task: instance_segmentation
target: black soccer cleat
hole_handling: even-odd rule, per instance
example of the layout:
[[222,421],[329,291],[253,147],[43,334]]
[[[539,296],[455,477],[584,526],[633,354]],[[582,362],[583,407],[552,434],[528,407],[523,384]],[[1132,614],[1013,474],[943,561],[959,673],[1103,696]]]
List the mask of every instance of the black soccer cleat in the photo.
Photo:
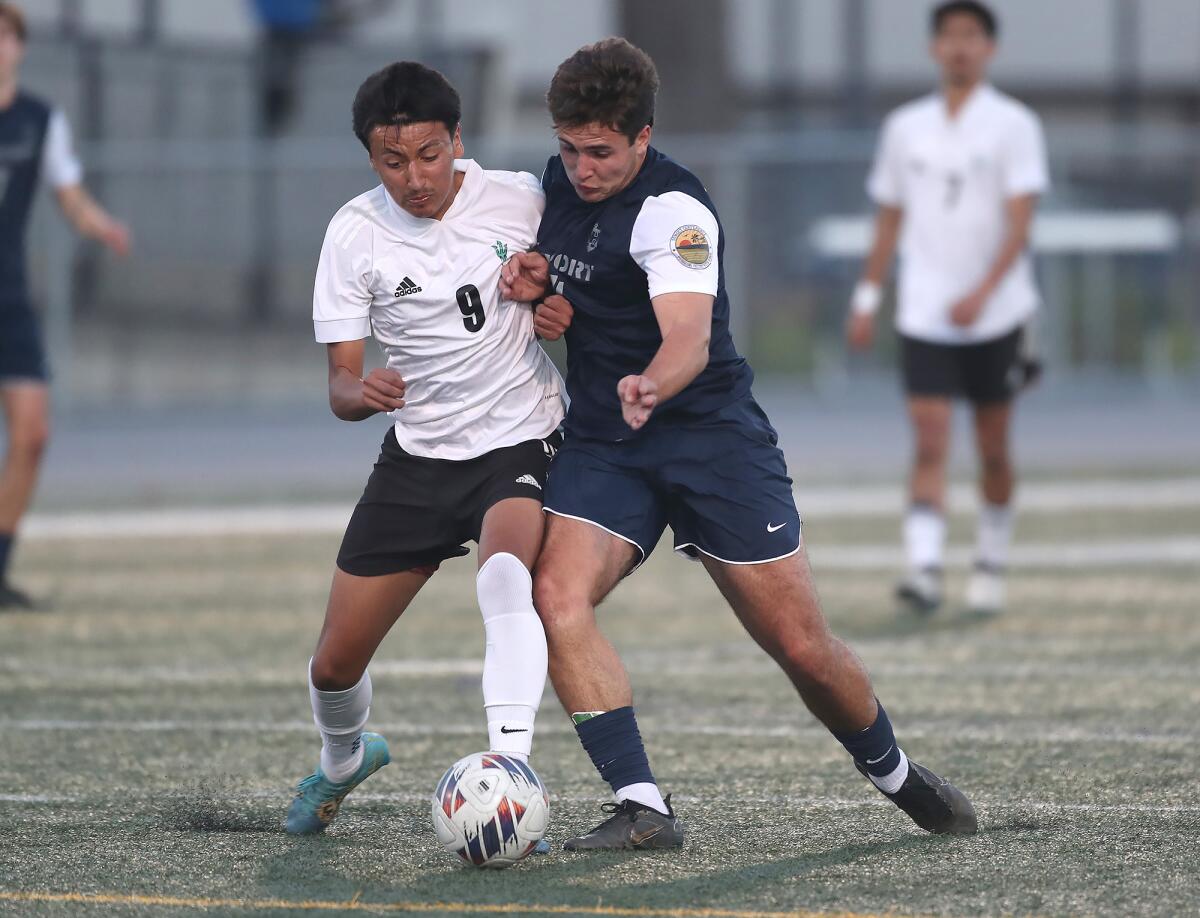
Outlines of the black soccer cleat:
[[942,583],[942,572],[940,568],[929,567],[910,571],[896,586],[896,597],[912,611],[920,615],[930,615],[941,606],[943,600]]
[[[972,805],[965,795],[950,783],[917,763],[909,760],[909,772],[900,789],[893,794],[883,794],[910,816],[919,827],[934,834],[975,834],[978,828],[977,816]],[[870,780],[869,774],[863,766],[856,761],[856,768]]]
[[0,612],[9,611],[39,611],[39,606],[34,600],[22,591],[0,580]]
[[665,799],[668,810],[666,815],[631,799],[619,804],[611,803],[602,805],[603,812],[613,814],[598,826],[584,835],[567,839],[562,847],[568,851],[591,850],[640,850],[678,848],[684,844],[684,826],[675,815],[668,795]]

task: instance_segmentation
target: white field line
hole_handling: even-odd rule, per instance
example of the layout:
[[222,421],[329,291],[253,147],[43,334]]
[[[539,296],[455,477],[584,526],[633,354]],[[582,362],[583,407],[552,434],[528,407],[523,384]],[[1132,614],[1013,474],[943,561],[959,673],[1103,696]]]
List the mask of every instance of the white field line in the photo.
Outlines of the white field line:
[[[983,810],[1100,813],[1140,813],[1173,814],[1200,813],[1200,805],[1168,804],[1124,804],[1062,803],[1042,801],[1015,801],[1008,799],[997,801],[976,797],[973,801]],[[759,804],[776,803],[782,806],[804,809],[830,809],[887,808],[891,806],[884,798],[867,795],[855,798],[796,795],[738,795],[738,802]],[[107,802],[77,795],[23,794],[0,794],[0,802],[29,805],[58,805],[105,806]],[[430,804],[431,795],[410,792],[375,793],[355,793],[353,799],[358,803],[377,803],[407,805]],[[586,804],[600,800],[600,795],[592,793],[552,793],[551,802]],[[276,791],[231,792],[227,793],[230,800],[277,800],[281,795]],[[674,794],[673,799],[678,803],[709,803],[711,798],[686,794]],[[171,795],[170,791],[153,793],[153,797],[160,800]],[[121,793],[121,805],[126,805],[130,798],[128,794]],[[187,798],[189,791],[174,792],[180,797]]]
[[[346,513],[339,515],[335,526],[332,515],[327,520],[317,513],[301,513],[293,517],[290,511],[281,508],[249,511],[173,511],[154,516],[117,515],[108,523],[97,517],[31,518],[21,536],[44,541],[68,538],[160,538],[201,536],[333,534],[344,529]],[[1010,558],[1013,567],[1025,570],[1072,570],[1103,569],[1116,565],[1127,567],[1159,567],[1190,566],[1200,563],[1200,537],[1174,537],[1089,541],[1022,543],[1012,547]],[[882,570],[895,571],[905,562],[901,546],[897,542],[857,545],[818,543],[806,545],[813,565],[816,569],[853,571]],[[969,566],[975,553],[972,548],[960,545],[947,548],[946,563],[953,566]]]
[[[1016,502],[1020,512],[1052,512],[1090,510],[1150,510],[1200,507],[1200,477],[1165,479],[1098,479],[1082,481],[1065,480],[1020,483]],[[813,518],[890,515],[902,511],[906,502],[904,490],[898,485],[881,485],[824,487],[801,484],[794,491],[802,517]],[[973,512],[979,505],[976,487],[962,482],[950,486],[946,495],[950,512]]]
[[[976,742],[1112,744],[1193,746],[1200,742],[1200,733],[1159,734],[1142,732],[1022,725],[1007,728],[999,726],[982,728],[947,722],[933,726],[905,726],[904,737],[938,739],[950,735],[960,740]],[[311,721],[128,720],[0,719],[0,731],[25,732],[70,732],[151,733],[174,732],[229,733],[314,733]],[[642,729],[651,734],[745,738],[828,738],[828,733],[822,727],[785,725],[776,727],[732,726],[713,724],[686,725],[673,721],[662,724],[647,718]],[[372,723],[372,730],[397,736],[480,736],[485,732],[480,724],[428,723]],[[538,734],[564,735],[575,732],[570,725],[556,722],[538,726]]]
[[[166,665],[106,667],[32,663],[16,657],[0,657],[0,673],[13,685],[36,684],[132,688],[177,685],[302,686],[305,679],[292,668],[245,669],[219,666],[190,668]],[[875,676],[950,679],[1002,679],[1006,680],[1078,678],[1109,681],[1114,678],[1135,678],[1144,682],[1200,682],[1200,665],[1143,663],[1139,664],[1041,661],[1005,662],[958,659],[940,663],[897,661],[893,659],[876,662],[868,667]],[[776,672],[776,664],[764,655],[756,654],[735,658],[715,659],[701,655],[641,659],[639,655],[626,660],[629,672],[679,676],[712,675],[749,675]],[[370,667],[373,678],[481,677],[484,663],[480,658],[376,661]]]
[[[31,514],[22,527],[22,538],[39,540],[74,538],[141,538],[265,534],[294,535],[342,533],[353,508],[350,501],[335,503],[265,505],[249,507],[207,507],[147,510]],[[1122,479],[1080,481],[1032,482],[1022,485],[1018,503],[1023,512],[1107,509],[1143,510],[1200,507],[1200,477],[1150,480]],[[796,500],[803,516],[808,519],[892,515],[904,508],[904,496],[900,486],[884,485],[824,487],[805,485],[796,489]],[[955,484],[947,495],[951,511],[969,511],[978,504],[972,486]]]
[[[1172,537],[1085,542],[1020,543],[1010,550],[1011,567],[1027,570],[1103,569],[1118,565],[1125,567],[1193,566],[1200,562],[1200,537]],[[869,545],[839,545],[818,543],[807,546],[813,566],[819,570],[892,570],[901,568],[905,560],[899,544]],[[946,551],[946,564],[958,567],[969,565],[974,559],[974,549],[964,546],[953,546]]]

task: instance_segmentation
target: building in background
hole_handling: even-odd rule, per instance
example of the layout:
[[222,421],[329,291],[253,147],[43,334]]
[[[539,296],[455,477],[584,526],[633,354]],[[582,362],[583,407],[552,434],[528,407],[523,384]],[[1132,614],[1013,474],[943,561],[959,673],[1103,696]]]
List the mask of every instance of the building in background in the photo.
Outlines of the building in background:
[[[81,146],[100,191],[129,216],[144,245],[133,269],[117,272],[73,253],[49,220],[40,223],[34,266],[45,301],[60,312],[70,304],[91,345],[70,385],[81,398],[158,397],[138,368],[164,359],[177,326],[201,335],[264,336],[256,361],[269,361],[270,341],[292,329],[301,336],[320,233],[336,205],[372,180],[349,129],[349,103],[364,74],[397,57],[415,57],[440,68],[464,91],[468,151],[491,165],[539,171],[554,147],[542,97],[553,67],[579,45],[607,34],[622,33],[652,53],[665,77],[657,129],[709,185],[730,228],[730,289],[741,309],[737,336],[758,366],[835,386],[843,376],[842,305],[866,237],[863,179],[883,111],[933,86],[926,50],[929,0],[604,0],[568,6],[554,0],[310,0],[285,6],[308,15],[303,49],[278,85],[264,93],[262,17],[275,0],[41,0],[28,6],[34,32],[27,68],[29,82],[61,99],[79,126]],[[1193,0],[1005,0],[995,80],[1037,108],[1046,123],[1056,186],[1036,235],[1048,305],[1043,333],[1053,374],[1120,369],[1166,384],[1200,375],[1200,32],[1200,5]],[[106,361],[105,336],[125,320],[135,320],[141,343],[123,362]],[[285,115],[264,137],[262,100],[272,93]],[[216,372],[208,387],[236,386]]]

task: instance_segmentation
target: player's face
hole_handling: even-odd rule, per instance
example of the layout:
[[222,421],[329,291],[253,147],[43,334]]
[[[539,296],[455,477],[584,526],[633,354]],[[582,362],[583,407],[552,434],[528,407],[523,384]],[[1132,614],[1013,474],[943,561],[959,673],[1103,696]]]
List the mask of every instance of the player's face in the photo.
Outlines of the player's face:
[[569,180],[581,199],[589,203],[603,201],[617,194],[631,183],[644,162],[651,135],[651,128],[646,125],[631,143],[628,137],[609,126],[590,124],[576,127],[558,127],[557,133],[561,158]]
[[5,18],[0,18],[0,82],[9,82],[15,78],[24,53],[24,46],[11,24]]
[[944,81],[954,86],[969,86],[982,80],[995,49],[994,42],[975,16],[961,13],[947,16],[932,41],[931,52],[934,59],[941,67]]
[[452,133],[440,122],[422,122],[399,126],[377,126],[370,135],[370,157],[372,165],[392,199],[404,210],[414,217],[440,219],[452,205],[456,190],[454,160],[464,154],[459,128]]

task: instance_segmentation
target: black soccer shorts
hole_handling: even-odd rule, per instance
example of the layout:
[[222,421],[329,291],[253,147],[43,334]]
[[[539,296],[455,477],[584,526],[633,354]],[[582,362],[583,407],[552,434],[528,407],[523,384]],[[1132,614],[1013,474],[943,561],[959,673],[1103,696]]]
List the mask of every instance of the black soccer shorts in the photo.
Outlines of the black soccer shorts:
[[963,398],[974,404],[1002,404],[1011,401],[1026,383],[1026,368],[1022,353],[1023,329],[1019,328],[1003,336],[983,342],[967,344],[949,344],[932,342],[901,335],[901,361],[905,389],[908,396]]
[[473,459],[457,461],[413,456],[400,447],[392,427],[384,438],[380,454],[347,528],[337,559],[339,569],[358,576],[375,576],[418,568],[435,568],[443,560],[469,554],[464,543],[479,540],[484,515],[496,502],[513,497],[526,497],[541,501],[551,459],[562,440],[558,433],[495,450]]

